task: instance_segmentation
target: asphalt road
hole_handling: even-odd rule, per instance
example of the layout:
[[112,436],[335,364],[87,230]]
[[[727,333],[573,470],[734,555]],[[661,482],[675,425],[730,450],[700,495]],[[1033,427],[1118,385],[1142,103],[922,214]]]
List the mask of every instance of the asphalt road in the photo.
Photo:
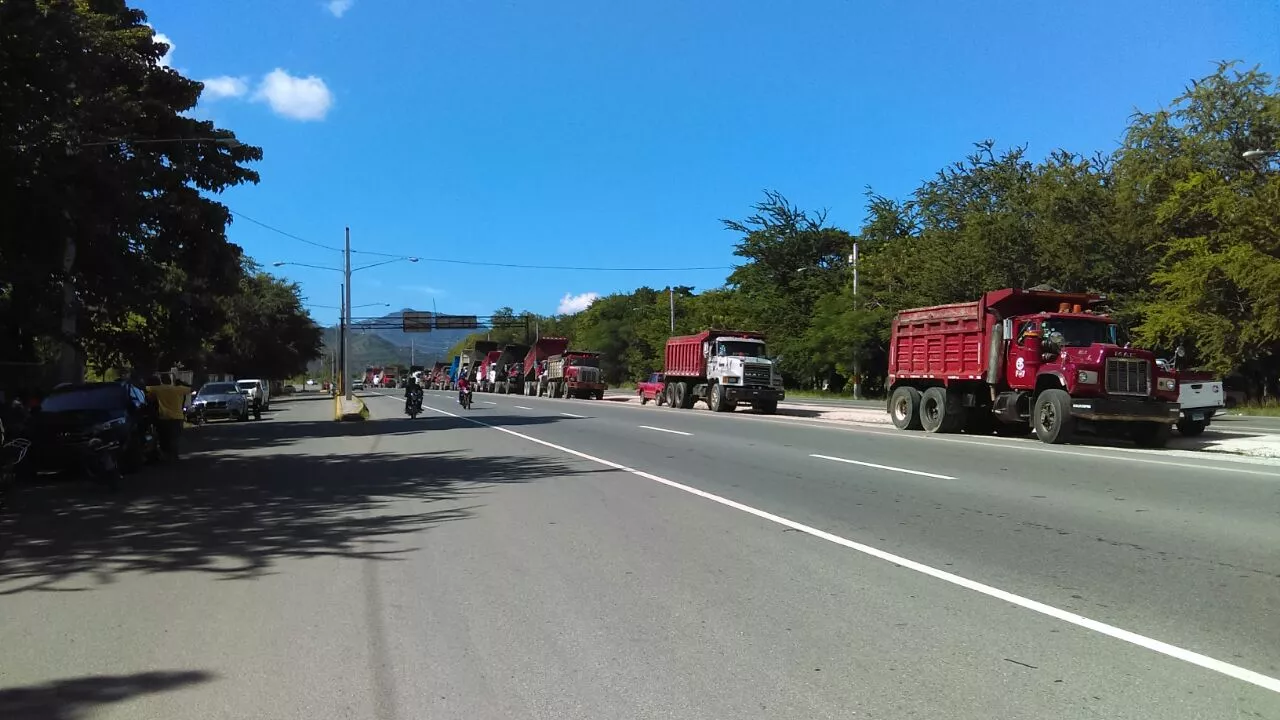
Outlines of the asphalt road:
[[371,396],[368,423],[333,424],[328,399],[281,401],[267,421],[201,427],[188,459],[134,478],[117,498],[72,483],[26,488],[0,529],[0,717],[7,718],[1085,718],[1280,718],[1280,467],[1221,458],[919,434],[611,403],[481,395],[471,411],[458,409],[450,393],[430,393],[427,415],[410,421],[397,398]]

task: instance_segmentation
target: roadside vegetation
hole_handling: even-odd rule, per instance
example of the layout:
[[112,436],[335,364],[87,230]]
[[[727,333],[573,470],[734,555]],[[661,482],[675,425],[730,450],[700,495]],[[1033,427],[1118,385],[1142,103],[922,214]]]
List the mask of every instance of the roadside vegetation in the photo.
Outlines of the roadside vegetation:
[[[872,396],[883,389],[890,319],[902,308],[972,300],[989,289],[1046,285],[1062,290],[1103,292],[1112,298],[1112,311],[1133,333],[1133,341],[1169,357],[1179,345],[1187,352],[1184,365],[1239,376],[1252,397],[1276,397],[1280,389],[1280,167],[1272,158],[1245,159],[1246,150],[1280,150],[1280,93],[1269,74],[1225,62],[1162,108],[1135,112],[1127,128],[1116,128],[1121,146],[1110,152],[1055,150],[1037,159],[1023,147],[1003,148],[991,139],[976,143],[969,154],[940,170],[904,198],[889,198],[867,188],[865,218],[859,227],[847,229],[830,225],[824,212],[802,210],[778,192],[766,192],[746,218],[722,222],[737,237],[737,265],[722,287],[696,292],[692,287],[648,288],[604,296],[578,315],[538,319],[542,335],[566,334],[577,348],[601,351],[606,380],[613,384],[637,380],[660,368],[662,348],[669,333],[669,291],[674,295],[676,334],[717,327],[765,331],[790,388],[843,390],[858,359],[863,369],[863,392]],[[493,331],[495,340],[519,339],[519,332]],[[852,253],[858,247],[856,296]]]

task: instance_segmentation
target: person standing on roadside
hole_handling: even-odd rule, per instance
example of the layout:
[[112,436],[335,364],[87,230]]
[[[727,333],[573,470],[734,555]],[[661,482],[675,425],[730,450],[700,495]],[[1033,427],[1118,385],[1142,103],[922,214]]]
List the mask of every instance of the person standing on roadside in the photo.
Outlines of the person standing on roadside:
[[189,393],[187,389],[180,385],[164,384],[158,376],[148,378],[146,392],[155,404],[157,437],[161,452],[171,459],[180,458],[179,442],[185,419],[186,405]]

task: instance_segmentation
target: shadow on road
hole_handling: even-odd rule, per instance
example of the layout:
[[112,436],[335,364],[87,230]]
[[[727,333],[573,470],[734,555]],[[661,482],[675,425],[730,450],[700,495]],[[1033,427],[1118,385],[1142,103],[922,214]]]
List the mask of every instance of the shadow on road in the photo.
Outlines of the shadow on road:
[[[453,418],[439,416],[358,423],[312,422],[245,423],[201,428],[188,456],[178,463],[158,466],[128,478],[119,494],[110,495],[85,484],[60,483],[22,487],[14,494],[12,511],[0,518],[0,596],[35,590],[66,592],[87,591],[111,581],[116,573],[188,571],[207,572],[227,579],[252,578],[267,573],[279,559],[321,556],[393,559],[396,553],[385,549],[397,535],[422,531],[440,523],[468,518],[474,506],[465,504],[491,486],[605,471],[575,469],[560,461],[537,456],[467,455],[453,451],[418,453],[308,454],[283,447],[302,438],[409,433],[475,425]],[[552,422],[552,418],[501,416],[502,425]]]
[[0,718],[7,720],[84,720],[96,714],[100,706],[125,701],[140,695],[171,691],[184,686],[213,680],[217,676],[203,671],[159,671],[115,676],[91,676],[53,681],[40,685],[11,688],[0,688]]

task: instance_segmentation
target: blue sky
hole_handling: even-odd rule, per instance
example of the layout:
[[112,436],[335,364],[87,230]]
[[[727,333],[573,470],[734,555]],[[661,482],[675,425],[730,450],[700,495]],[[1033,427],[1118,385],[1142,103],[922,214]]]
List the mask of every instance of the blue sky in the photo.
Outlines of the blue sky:
[[[147,0],[137,3],[175,47],[167,61],[192,79],[211,79],[197,112],[265,150],[261,184],[232,190],[221,198],[235,211],[305,239],[340,247],[344,226],[351,226],[353,248],[425,257],[527,264],[623,267],[730,266],[735,238],[718,219],[744,216],[766,188],[779,190],[800,207],[829,209],[831,222],[854,230],[863,215],[865,186],[898,198],[986,137],[1004,146],[1026,144],[1034,158],[1060,147],[1083,152],[1114,149],[1132,110],[1165,104],[1220,59],[1240,59],[1275,73],[1280,64],[1280,10],[1264,0],[1170,0],[1162,3],[921,0],[917,2],[714,0]],[[352,305],[375,304],[484,315],[501,306],[555,313],[566,297],[679,284],[704,289],[722,284],[727,270],[612,272],[504,269],[423,262],[394,263],[355,274]],[[337,266],[341,256],[238,219],[228,232],[254,258]],[[337,305],[338,274],[286,266],[276,271],[301,283],[311,303]],[[317,320],[332,323],[338,311],[315,307]]]

